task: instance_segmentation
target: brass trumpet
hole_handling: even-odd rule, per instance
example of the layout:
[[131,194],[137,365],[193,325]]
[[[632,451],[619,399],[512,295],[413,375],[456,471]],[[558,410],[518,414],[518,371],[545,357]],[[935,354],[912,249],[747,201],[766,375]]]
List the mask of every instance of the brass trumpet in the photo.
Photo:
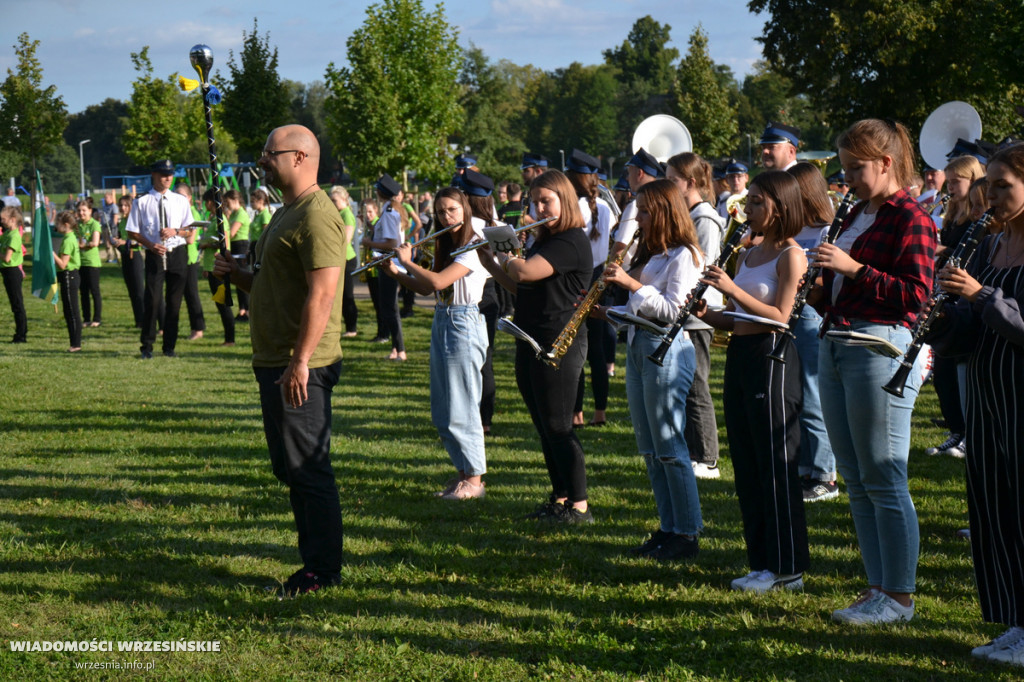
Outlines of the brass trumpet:
[[[372,267],[378,266],[396,256],[396,252],[392,251],[368,262],[352,271],[352,274],[357,274]],[[411,247],[415,248],[431,240],[435,239],[443,234],[461,226],[464,223],[461,221],[438,231],[432,233],[412,244]]]

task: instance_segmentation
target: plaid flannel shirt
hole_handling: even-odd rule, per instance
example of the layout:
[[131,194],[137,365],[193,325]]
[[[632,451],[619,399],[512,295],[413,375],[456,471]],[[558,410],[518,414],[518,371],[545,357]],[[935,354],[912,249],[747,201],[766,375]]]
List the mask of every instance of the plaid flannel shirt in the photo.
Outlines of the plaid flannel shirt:
[[[827,322],[838,327],[848,327],[851,319],[883,324],[897,324],[911,328],[933,287],[935,253],[937,237],[934,221],[906,191],[901,189],[887,200],[878,210],[876,220],[853,244],[849,256],[866,266],[856,279],[845,278],[834,305],[830,294],[835,273],[826,267],[823,272],[823,284],[827,299],[825,307]],[[843,223],[845,230],[866,206],[867,202],[859,202]]]

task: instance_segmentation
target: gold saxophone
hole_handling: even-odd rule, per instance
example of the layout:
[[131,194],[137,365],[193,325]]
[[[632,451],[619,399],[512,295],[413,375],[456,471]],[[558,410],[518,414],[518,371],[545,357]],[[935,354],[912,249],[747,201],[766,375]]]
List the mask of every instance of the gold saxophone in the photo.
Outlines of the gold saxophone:
[[[607,287],[607,283],[602,275],[594,282],[586,295],[580,302],[572,317],[553,343],[551,350],[543,354],[541,359],[551,365],[556,366],[572,345],[581,327]],[[612,264],[621,265],[626,255],[639,235],[639,229],[633,235],[626,247],[616,255],[609,258],[605,265],[605,269]]]

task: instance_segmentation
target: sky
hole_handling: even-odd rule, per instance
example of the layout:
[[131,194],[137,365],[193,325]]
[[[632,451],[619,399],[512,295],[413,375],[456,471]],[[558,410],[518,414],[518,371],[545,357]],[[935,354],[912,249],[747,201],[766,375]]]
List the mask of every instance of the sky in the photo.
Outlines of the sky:
[[[0,75],[17,66],[13,48],[21,32],[40,42],[37,55],[43,69],[43,85],[55,85],[71,114],[109,98],[129,100],[135,74],[129,55],[148,45],[155,74],[162,77],[175,73],[195,77],[187,56],[192,45],[204,42],[214,53],[214,71],[226,75],[229,51],[240,52],[244,31],[251,31],[254,17],[258,19],[260,34],[269,31],[271,45],[278,48],[280,77],[306,83],[323,79],[327,63],[346,64],[346,38],[363,23],[370,2],[253,0],[225,3],[178,0],[159,7],[154,3],[113,0],[0,0]],[[635,21],[646,14],[671,27],[671,44],[684,56],[690,33],[699,22],[708,35],[712,60],[729,66],[739,78],[748,73],[762,52],[755,39],[761,32],[766,18],[749,13],[743,0],[586,0],[450,0],[444,4],[449,23],[457,29],[461,46],[477,45],[493,62],[502,59],[551,71],[578,61],[585,65],[602,63],[602,51],[622,44]],[[433,10],[434,0],[424,0],[424,6]],[[301,5],[303,14],[292,11]]]

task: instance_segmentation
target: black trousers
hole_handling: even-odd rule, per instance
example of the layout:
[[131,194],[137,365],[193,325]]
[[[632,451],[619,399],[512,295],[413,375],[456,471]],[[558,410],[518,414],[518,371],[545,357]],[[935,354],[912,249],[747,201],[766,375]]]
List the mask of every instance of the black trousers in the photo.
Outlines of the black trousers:
[[574,502],[587,500],[587,483],[583,448],[572,426],[573,409],[578,379],[587,351],[586,337],[579,337],[561,360],[560,368],[556,369],[536,359],[534,352],[526,343],[517,340],[515,369],[517,384],[538,433],[553,492],[556,498],[566,498]]
[[160,301],[164,301],[163,337],[162,348],[164,353],[173,352],[177,342],[180,307],[186,286],[187,270],[187,248],[181,246],[168,253],[166,259],[166,270],[164,270],[161,256],[147,250],[145,261],[144,318],[140,339],[142,351],[152,352],[156,336],[156,327]]
[[15,329],[13,341],[18,342],[26,341],[27,335],[27,320],[23,297],[22,284],[24,277],[19,267],[0,268],[6,293],[8,297],[15,324]]
[[[224,337],[225,343],[235,343],[235,322],[231,308],[219,302],[215,302],[222,324],[224,331]],[[208,280],[211,293],[215,293],[222,283],[222,280],[218,279],[211,273],[206,273]]]
[[357,331],[358,310],[356,304],[354,294],[354,283],[355,279],[352,272],[358,265],[358,259],[354,257],[346,261],[344,273],[342,304],[342,314],[346,332],[353,332]]
[[100,291],[100,267],[81,266],[79,270],[81,308],[83,323],[102,322],[102,299]]
[[939,400],[940,410],[950,432],[954,434],[965,435],[965,419],[961,405],[957,362],[955,358],[944,357],[936,354],[934,358],[933,373],[933,380],[935,391]]
[[735,486],[740,505],[749,564],[752,570],[768,570],[780,574],[802,573],[809,567],[808,542],[802,490],[798,473],[800,446],[799,416],[802,405],[802,395],[799,358],[793,344],[786,344],[786,364],[776,363],[766,358],[773,348],[777,337],[773,334],[732,336],[727,351],[724,385],[724,402],[727,430],[735,476]]
[[[130,250],[126,245],[119,247],[122,274],[128,293],[133,313],[135,327],[141,329],[143,325],[144,313],[145,267],[145,258],[144,251]],[[158,318],[162,319],[162,312]]]
[[[232,240],[230,252],[240,267],[246,267],[248,258],[249,244],[249,240]],[[240,289],[236,288],[232,290],[236,297],[239,310],[244,310],[248,312],[249,306],[249,293]]]
[[283,375],[284,368],[253,368],[259,387],[264,428],[274,475],[289,488],[290,501],[298,535],[299,552],[305,569],[315,572],[340,572],[342,560],[343,528],[338,488],[330,459],[331,421],[331,395],[340,375],[341,361],[329,366],[310,370],[307,384],[308,400],[298,408],[290,407],[285,400],[282,387],[274,383]]
[[81,348],[82,340],[82,320],[79,307],[79,296],[80,278],[78,270],[64,270],[57,273],[63,311],[69,338],[69,348]]
[[198,280],[201,266],[198,262],[194,264],[186,266],[186,286],[184,296],[189,318],[190,330],[194,332],[197,331],[205,331],[205,320],[199,291]]
[[376,338],[384,339],[389,338],[389,331],[384,323],[380,308],[379,280],[387,275],[371,274],[368,270],[366,280],[376,319]]
[[379,318],[383,321],[384,327],[391,339],[393,349],[400,352],[405,351],[403,334],[397,299],[398,281],[386,275],[379,275],[377,279],[379,288]]
[[482,379],[482,395],[480,405],[481,424],[486,427],[491,426],[495,409],[496,387],[493,368],[493,351],[496,328],[496,323],[500,313],[500,301],[497,290],[504,288],[494,282],[494,278],[488,278],[485,284],[479,306],[480,311],[484,318],[488,341],[484,364],[481,369]]

